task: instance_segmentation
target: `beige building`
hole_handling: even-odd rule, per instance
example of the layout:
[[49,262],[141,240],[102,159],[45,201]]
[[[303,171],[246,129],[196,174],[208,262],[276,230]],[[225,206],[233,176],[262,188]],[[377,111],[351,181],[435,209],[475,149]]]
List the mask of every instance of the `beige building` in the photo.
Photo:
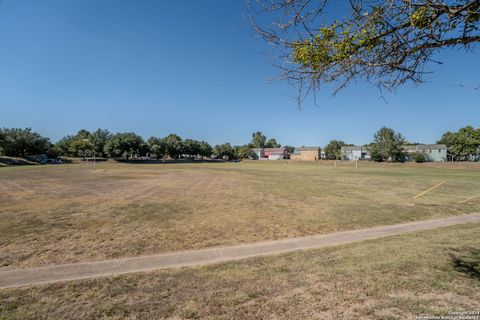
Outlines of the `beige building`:
[[295,148],[293,153],[289,156],[291,160],[296,160],[313,161],[321,159],[321,151],[320,147],[301,147],[299,148]]

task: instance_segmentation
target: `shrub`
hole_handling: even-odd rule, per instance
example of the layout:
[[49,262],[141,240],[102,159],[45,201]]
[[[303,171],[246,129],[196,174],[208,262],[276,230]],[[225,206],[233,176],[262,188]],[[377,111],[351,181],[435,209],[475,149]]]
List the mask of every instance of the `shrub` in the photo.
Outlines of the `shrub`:
[[428,159],[425,154],[417,152],[413,156],[413,160],[418,163],[420,163],[427,162],[428,160]]

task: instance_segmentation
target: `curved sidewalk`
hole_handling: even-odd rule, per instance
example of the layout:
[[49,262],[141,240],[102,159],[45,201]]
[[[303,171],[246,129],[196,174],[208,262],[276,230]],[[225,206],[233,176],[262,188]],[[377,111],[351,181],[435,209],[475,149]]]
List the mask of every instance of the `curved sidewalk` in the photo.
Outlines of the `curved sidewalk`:
[[0,272],[0,288],[20,287],[24,286],[58,282],[92,278],[138,272],[143,272],[176,267],[195,266],[259,256],[276,254],[289,252],[297,250],[311,249],[382,237],[410,232],[425,230],[471,222],[480,222],[480,213],[408,223],[377,227],[372,228],[296,238],[274,241],[270,241],[234,246],[223,247],[156,255],[135,257],[93,262],[49,266],[29,269],[17,269]]

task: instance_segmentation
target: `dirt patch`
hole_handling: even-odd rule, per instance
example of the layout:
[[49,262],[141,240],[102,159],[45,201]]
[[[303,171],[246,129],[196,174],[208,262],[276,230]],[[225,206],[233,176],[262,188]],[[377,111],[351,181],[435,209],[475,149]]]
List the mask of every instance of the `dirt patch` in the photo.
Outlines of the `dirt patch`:
[[[88,170],[82,164],[52,166],[12,167],[3,169],[0,178],[0,254],[1,268],[34,267],[49,264],[99,260],[120,257],[170,252],[174,251],[286,238],[370,227],[480,211],[480,198],[475,198],[464,203],[457,202],[474,196],[480,188],[480,171],[469,170],[408,169],[404,167],[374,168],[349,168],[275,162],[252,162],[238,163],[127,164],[111,162],[98,164],[96,171]],[[415,206],[411,206],[411,197],[439,182],[447,179],[446,184],[416,201]]]

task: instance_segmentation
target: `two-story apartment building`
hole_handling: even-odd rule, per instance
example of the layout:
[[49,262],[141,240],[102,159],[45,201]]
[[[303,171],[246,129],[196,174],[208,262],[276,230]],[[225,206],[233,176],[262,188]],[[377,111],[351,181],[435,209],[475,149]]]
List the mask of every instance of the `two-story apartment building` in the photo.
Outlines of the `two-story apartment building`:
[[427,157],[428,161],[447,161],[447,146],[443,144],[421,144],[417,145],[408,145],[404,146],[404,150],[406,151],[407,155],[407,160],[412,160],[414,154],[419,153],[423,154]]
[[[420,144],[416,145],[407,145],[403,147],[407,155],[406,157],[406,161],[413,160],[413,155],[417,153],[421,153],[425,155],[428,161],[447,161],[447,149],[446,145],[440,144]],[[367,160],[371,159],[370,151],[367,146],[346,146],[341,148],[341,154],[342,160]]]
[[341,147],[341,159],[344,160],[367,160],[371,159],[370,152],[367,146],[343,146],[345,147]]

